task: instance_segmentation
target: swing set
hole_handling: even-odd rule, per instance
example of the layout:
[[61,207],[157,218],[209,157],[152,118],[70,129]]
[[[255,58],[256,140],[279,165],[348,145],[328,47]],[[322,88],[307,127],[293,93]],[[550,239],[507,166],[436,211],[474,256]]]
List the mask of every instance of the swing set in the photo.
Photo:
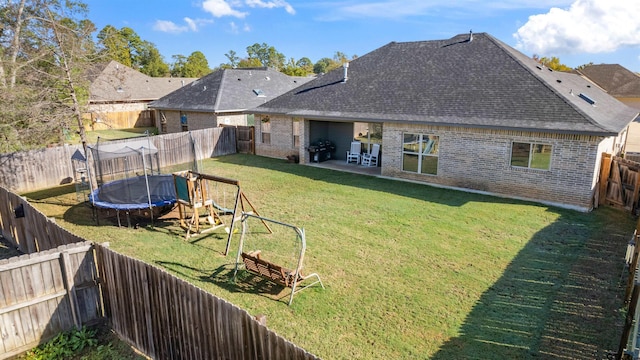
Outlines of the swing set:
[[[254,213],[259,215],[255,207],[251,203],[241,189],[239,181],[231,179],[190,171],[173,172],[180,226],[186,231],[186,239],[198,235],[224,228],[228,235],[224,256],[228,254],[232,236],[236,232],[235,223],[241,219],[240,215],[246,211],[247,205],[252,210],[248,213]],[[271,230],[267,223],[263,221],[264,225],[271,234]],[[227,198],[233,203],[232,207],[227,206]]]
[[[243,212],[241,218],[242,232],[240,238],[234,273],[235,282],[239,268],[242,264],[247,272],[261,277],[271,282],[291,289],[288,305],[292,304],[294,295],[299,292],[318,283],[324,290],[324,286],[317,272],[306,275],[302,274],[303,263],[306,247],[305,230],[285,223],[262,217],[256,214]],[[291,269],[264,258],[262,250],[251,250],[245,251],[245,241],[249,235],[249,227],[248,222],[252,219],[260,220],[266,227],[267,223],[276,226],[266,236],[276,238],[277,243],[272,245],[270,250],[274,251],[267,256],[276,258],[278,254],[282,254],[282,241],[292,237],[298,250],[294,252],[295,268]],[[251,237],[267,240],[253,233]],[[300,284],[309,279],[314,281],[304,285]],[[263,246],[268,246],[267,241],[262,241]]]

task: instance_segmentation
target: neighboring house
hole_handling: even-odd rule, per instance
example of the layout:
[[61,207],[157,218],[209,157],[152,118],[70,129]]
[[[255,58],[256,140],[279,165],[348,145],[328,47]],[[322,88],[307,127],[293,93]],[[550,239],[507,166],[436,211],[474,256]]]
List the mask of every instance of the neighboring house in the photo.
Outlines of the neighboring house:
[[356,128],[363,123],[382,127],[381,176],[490,193],[507,197],[526,199],[586,211],[591,210],[597,186],[602,152],[618,154],[624,145],[627,126],[638,116],[638,111],[623,104],[578,75],[553,71],[487,34],[460,34],[448,40],[390,43],[350,62],[346,68],[333,71],[252,110],[256,117],[256,154],[275,157],[296,153],[304,164],[310,161],[308,146],[321,138],[336,143],[336,158],[345,159],[350,143],[357,134]]
[[90,77],[90,88],[89,113],[84,116],[90,118],[94,129],[117,128],[129,128],[145,126],[155,126],[155,121],[152,112],[147,109],[147,104],[195,80],[194,78],[154,78],[121,64],[116,61],[112,61],[108,63],[95,66]]
[[[598,65],[587,65],[576,71],[580,74],[590,80],[609,94],[627,105],[640,111],[640,76],[618,64],[602,64]],[[636,121],[630,125],[627,142],[624,149],[626,158],[630,156],[633,152],[633,159],[637,160],[640,159],[640,123]]]
[[256,68],[220,69],[193,82],[149,104],[149,107],[157,111],[156,121],[161,133],[169,133],[215,127],[222,125],[245,125],[253,123],[253,114],[245,114],[246,110],[257,106],[313,79],[306,77],[292,77],[265,67]]
[[587,65],[576,71],[593,82],[609,94],[629,106],[640,110],[640,76],[618,64],[602,64],[598,65]]

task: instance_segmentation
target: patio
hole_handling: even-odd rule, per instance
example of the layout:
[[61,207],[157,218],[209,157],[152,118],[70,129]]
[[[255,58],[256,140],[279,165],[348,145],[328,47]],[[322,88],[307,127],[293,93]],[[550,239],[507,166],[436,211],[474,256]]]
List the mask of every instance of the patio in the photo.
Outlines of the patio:
[[360,174],[375,176],[381,176],[381,167],[377,166],[365,166],[353,163],[348,163],[344,160],[336,159],[331,160],[327,160],[319,163],[314,162],[310,162],[306,164],[310,166],[335,170]]

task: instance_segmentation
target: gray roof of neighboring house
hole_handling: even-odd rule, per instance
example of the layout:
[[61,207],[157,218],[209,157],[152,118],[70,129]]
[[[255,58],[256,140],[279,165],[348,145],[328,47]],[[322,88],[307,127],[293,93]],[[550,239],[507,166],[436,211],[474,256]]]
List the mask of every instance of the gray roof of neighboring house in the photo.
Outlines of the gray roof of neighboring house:
[[343,82],[343,69],[337,69],[252,110],[256,113],[269,114],[284,114],[322,120],[381,122],[405,122],[438,125],[605,135],[615,135],[637,116],[637,112],[618,101],[578,75],[552,71],[488,34],[473,34],[473,40],[469,42],[469,34],[459,35],[447,40],[390,43],[350,62],[348,68],[348,80]]
[[237,69],[221,69],[199,79],[149,104],[150,108],[206,112],[238,112],[253,108],[313,79],[306,77],[292,77],[268,68],[239,68]]
[[90,75],[90,103],[132,102],[149,101],[158,99],[167,94],[197,79],[194,78],[165,78],[151,77],[115,61],[97,66]]
[[618,64],[601,64],[599,65],[587,65],[577,71],[595,83],[614,97],[623,98],[640,98],[640,76]]

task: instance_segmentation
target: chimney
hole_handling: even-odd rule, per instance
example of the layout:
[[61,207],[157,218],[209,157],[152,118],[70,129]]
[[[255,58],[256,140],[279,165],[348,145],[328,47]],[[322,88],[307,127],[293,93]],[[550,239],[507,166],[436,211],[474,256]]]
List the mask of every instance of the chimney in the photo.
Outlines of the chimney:
[[344,70],[343,74],[343,78],[342,83],[346,83],[348,79],[348,71],[349,63],[347,62],[346,61],[343,65],[343,70]]
[[467,41],[472,42],[473,40],[473,35],[472,30],[470,30],[469,35],[469,40]]

